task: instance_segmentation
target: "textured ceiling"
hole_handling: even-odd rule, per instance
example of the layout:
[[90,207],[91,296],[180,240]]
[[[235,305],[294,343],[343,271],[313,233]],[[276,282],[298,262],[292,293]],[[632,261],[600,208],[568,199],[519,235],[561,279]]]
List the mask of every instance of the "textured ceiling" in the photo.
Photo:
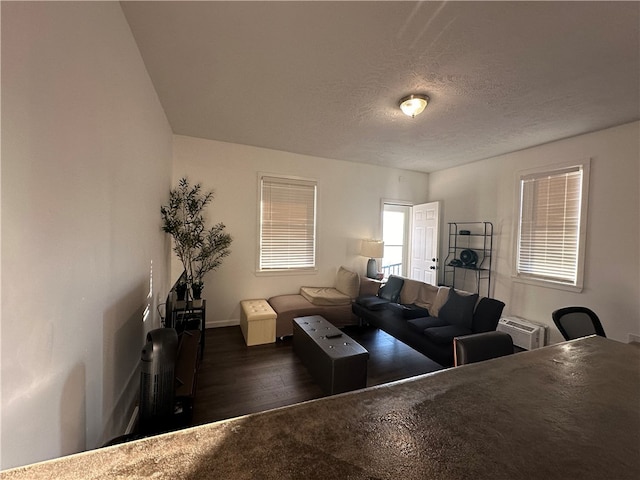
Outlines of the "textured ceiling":
[[[429,172],[640,119],[640,3],[636,2],[276,2],[120,2],[174,133],[323,157]],[[424,114],[414,119],[404,116],[396,105],[401,96],[416,92],[427,93],[432,99]]]

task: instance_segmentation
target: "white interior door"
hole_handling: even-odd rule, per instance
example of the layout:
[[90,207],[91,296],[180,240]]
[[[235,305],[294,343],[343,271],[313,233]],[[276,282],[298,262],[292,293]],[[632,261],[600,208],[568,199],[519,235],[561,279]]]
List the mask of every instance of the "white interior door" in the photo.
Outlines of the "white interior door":
[[424,204],[416,205],[412,207],[412,236],[410,258],[410,278],[434,285],[438,284],[439,218],[439,202],[432,202]]

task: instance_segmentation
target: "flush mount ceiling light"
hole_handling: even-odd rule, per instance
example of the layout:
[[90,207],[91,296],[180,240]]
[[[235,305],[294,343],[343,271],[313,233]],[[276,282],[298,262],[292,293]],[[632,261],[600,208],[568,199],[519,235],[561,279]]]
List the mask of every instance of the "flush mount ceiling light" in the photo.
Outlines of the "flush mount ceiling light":
[[399,104],[400,108],[404,114],[413,118],[421,113],[426,107],[430,98],[426,95],[420,94],[412,94],[407,96],[400,99]]

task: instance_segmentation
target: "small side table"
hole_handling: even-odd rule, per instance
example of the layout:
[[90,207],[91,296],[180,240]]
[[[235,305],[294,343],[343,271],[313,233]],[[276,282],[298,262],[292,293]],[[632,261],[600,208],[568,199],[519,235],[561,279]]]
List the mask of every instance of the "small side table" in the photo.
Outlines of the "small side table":
[[[203,299],[201,300],[177,301],[175,307],[171,313],[170,326],[176,329],[179,334],[186,330],[200,330],[200,358],[203,357],[205,342],[206,301]],[[197,324],[196,328],[191,327]]]

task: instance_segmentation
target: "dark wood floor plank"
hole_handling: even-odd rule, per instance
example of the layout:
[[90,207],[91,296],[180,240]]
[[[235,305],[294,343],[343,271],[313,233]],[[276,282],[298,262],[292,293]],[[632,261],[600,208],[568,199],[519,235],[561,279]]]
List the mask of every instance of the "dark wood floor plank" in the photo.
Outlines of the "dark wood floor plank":
[[[294,352],[290,337],[272,344],[247,347],[245,343],[239,326],[206,329],[205,352],[198,371],[197,390],[194,405],[192,425],[197,425],[271,409],[322,397],[324,394]],[[367,386],[373,386],[439,370],[441,366],[380,330],[367,327],[347,327],[345,332],[369,351]]]

